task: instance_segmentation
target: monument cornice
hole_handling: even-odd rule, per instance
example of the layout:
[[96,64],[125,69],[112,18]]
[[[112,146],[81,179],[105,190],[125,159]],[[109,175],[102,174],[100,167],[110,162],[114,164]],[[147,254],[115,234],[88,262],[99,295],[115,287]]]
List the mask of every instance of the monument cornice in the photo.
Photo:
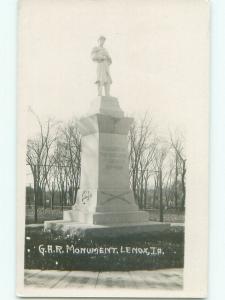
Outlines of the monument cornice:
[[127,117],[122,118],[118,118],[111,116],[97,113],[93,115],[92,115],[82,118],[77,122],[81,135],[84,136],[99,133],[99,134],[104,133],[114,134],[127,135],[129,131],[131,125],[133,121],[133,118]]

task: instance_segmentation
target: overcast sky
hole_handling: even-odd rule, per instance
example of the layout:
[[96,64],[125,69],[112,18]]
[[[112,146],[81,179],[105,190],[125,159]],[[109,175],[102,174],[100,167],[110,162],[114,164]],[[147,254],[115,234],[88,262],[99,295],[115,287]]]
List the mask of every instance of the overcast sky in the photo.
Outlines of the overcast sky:
[[[144,0],[134,1],[90,1],[28,0],[21,3],[20,11],[19,54],[19,85],[20,101],[24,102],[26,107],[30,106],[42,119],[51,116],[57,119],[66,120],[74,116],[81,116],[87,112],[90,103],[97,93],[95,82],[96,66],[90,57],[90,52],[97,43],[98,35],[104,35],[107,39],[105,45],[112,58],[111,72],[113,83],[111,87],[111,95],[117,97],[123,110],[129,115],[142,113],[148,110],[152,116],[155,124],[165,131],[169,128],[177,127],[186,128],[193,117],[197,117],[202,104],[205,99],[204,88],[207,78],[204,79],[204,66],[208,53],[204,52],[207,42],[207,30],[204,22],[199,22],[200,5],[193,5],[194,1],[168,1],[148,1]],[[32,114],[28,113],[28,135],[33,135],[36,129]]]

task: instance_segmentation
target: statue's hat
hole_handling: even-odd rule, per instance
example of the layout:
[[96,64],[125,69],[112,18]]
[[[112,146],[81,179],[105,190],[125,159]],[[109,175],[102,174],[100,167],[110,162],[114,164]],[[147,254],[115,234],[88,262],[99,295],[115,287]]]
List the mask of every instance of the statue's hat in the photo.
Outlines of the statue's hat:
[[106,40],[106,38],[102,35],[101,35],[98,40]]

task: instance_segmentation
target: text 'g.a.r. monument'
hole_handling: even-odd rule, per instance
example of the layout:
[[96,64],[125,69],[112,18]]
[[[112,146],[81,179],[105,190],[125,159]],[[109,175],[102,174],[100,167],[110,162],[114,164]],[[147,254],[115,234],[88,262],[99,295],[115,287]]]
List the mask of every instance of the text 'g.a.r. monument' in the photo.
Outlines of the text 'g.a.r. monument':
[[[129,173],[128,140],[128,132],[133,119],[125,116],[119,105],[117,98],[110,96],[110,88],[112,81],[109,68],[112,60],[108,52],[103,46],[106,38],[102,36],[98,39],[99,46],[93,48],[91,55],[92,60],[97,63],[97,77],[96,82],[98,95],[92,102],[87,116],[80,119],[78,125],[81,135],[81,173],[80,188],[78,192],[77,201],[71,210],[64,211],[64,216],[62,221],[45,221],[45,229],[60,229],[74,233],[81,232],[85,233],[89,231],[95,234],[99,232],[109,234],[131,233],[137,231],[151,231],[155,229],[160,230],[167,228],[168,224],[162,224],[154,222],[149,222],[149,216],[148,212],[139,210],[130,187]],[[102,95],[104,88],[105,96]]]

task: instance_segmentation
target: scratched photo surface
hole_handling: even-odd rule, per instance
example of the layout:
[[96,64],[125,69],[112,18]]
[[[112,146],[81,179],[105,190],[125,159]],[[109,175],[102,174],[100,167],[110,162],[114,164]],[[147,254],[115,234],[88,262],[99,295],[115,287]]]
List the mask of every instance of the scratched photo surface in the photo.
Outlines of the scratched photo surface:
[[20,0],[18,7],[18,177],[17,209],[18,217],[17,246],[17,294],[21,296],[42,297],[159,297],[205,297],[207,293],[207,255],[208,145],[209,11],[208,2],[203,0],[149,0],[96,1],[84,0]]

